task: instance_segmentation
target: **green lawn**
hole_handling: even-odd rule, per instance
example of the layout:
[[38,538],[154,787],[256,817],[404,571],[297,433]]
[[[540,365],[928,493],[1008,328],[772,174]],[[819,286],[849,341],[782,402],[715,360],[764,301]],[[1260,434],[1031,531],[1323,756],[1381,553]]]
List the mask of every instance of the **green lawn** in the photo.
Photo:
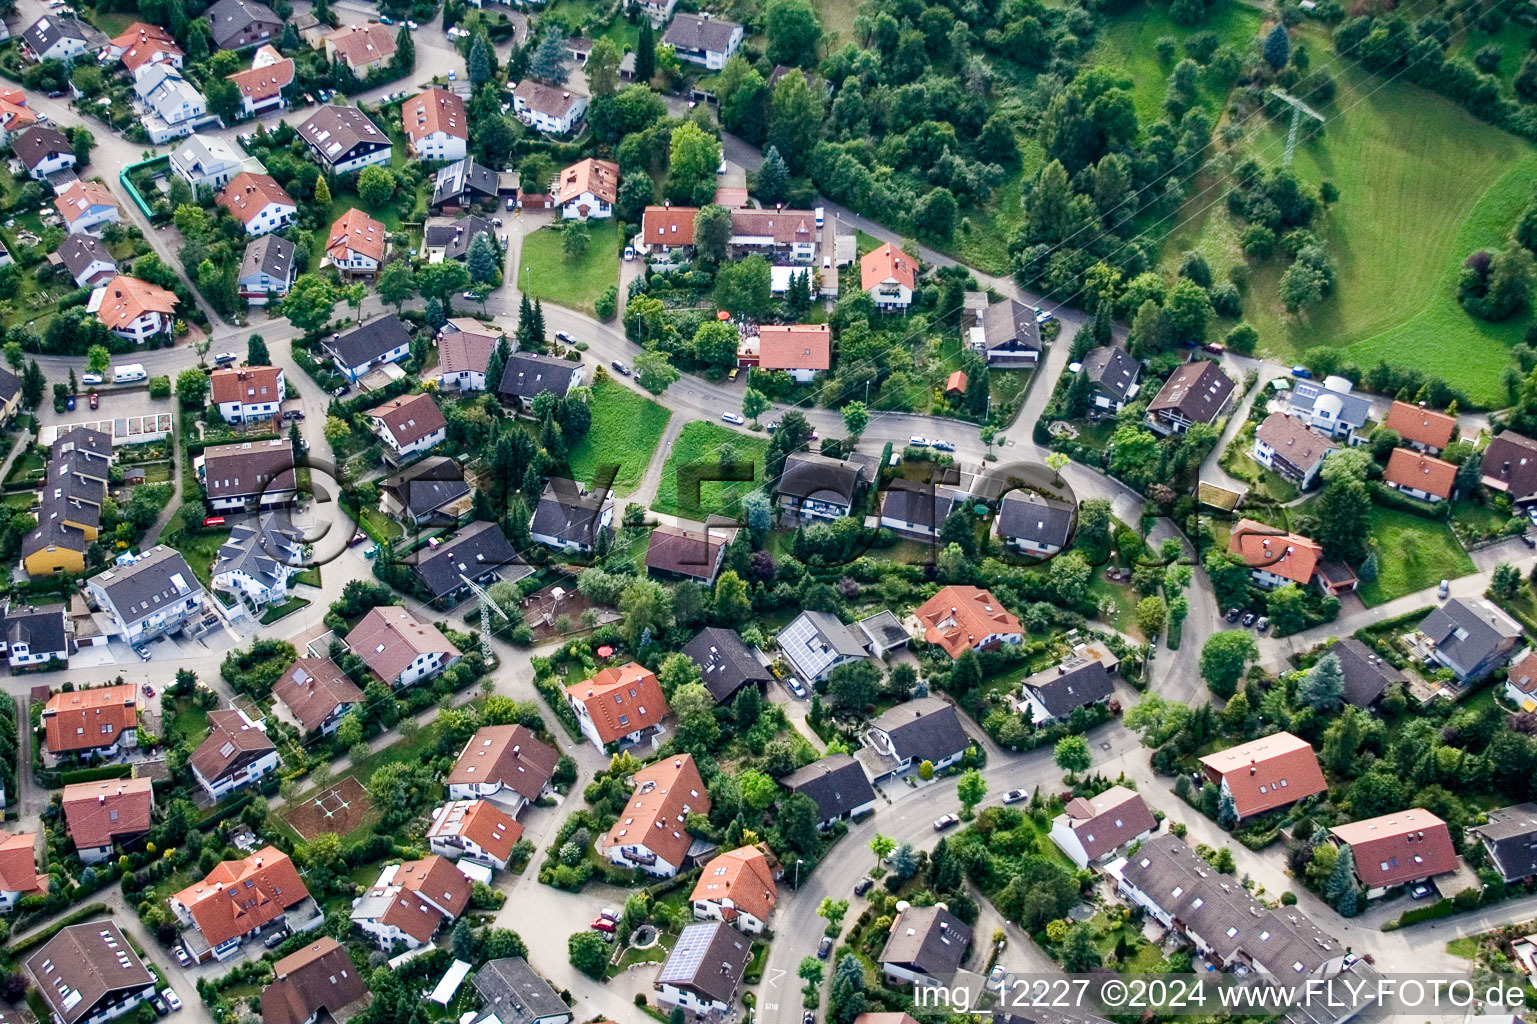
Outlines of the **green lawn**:
[[1463,937],[1449,941],[1446,946],[1446,951],[1451,955],[1470,960],[1477,960],[1479,953],[1479,939],[1472,937]]
[[[1155,5],[1145,1],[1108,18],[1106,27],[1100,32],[1093,56],[1096,63],[1119,67],[1131,78],[1134,104],[1139,121],[1146,126],[1162,118],[1168,79],[1175,63],[1187,56],[1182,47],[1178,48],[1173,61],[1166,65],[1158,59],[1154,46],[1161,37],[1170,37],[1178,43],[1195,31],[1213,31],[1223,44],[1243,52],[1249,41],[1258,36],[1262,20],[1260,12],[1245,5],[1231,4],[1219,6],[1216,15],[1195,29],[1177,25],[1169,15],[1167,5]],[[1215,114],[1232,82],[1211,83],[1203,73],[1198,101]]]
[[[1286,315],[1277,294],[1282,262],[1272,260],[1254,269],[1244,299],[1244,317],[1260,331],[1263,352],[1289,363],[1306,348],[1323,343],[1341,348],[1362,368],[1384,359],[1441,377],[1481,404],[1503,405],[1507,345],[1520,338],[1524,323],[1484,324],[1465,314],[1455,301],[1457,270],[1471,249],[1501,244],[1530,195],[1537,154],[1530,145],[1482,122],[1449,101],[1401,81],[1384,80],[1336,58],[1325,34],[1311,26],[1300,33],[1319,62],[1326,53],[1339,91],[1334,102],[1321,109],[1327,119],[1322,137],[1298,145],[1293,170],[1307,183],[1332,181],[1342,198],[1317,226],[1339,270],[1335,293],[1300,319]],[[1172,267],[1185,249],[1199,249],[1218,272],[1241,261],[1235,226],[1219,201],[1221,188],[1204,175],[1164,248],[1164,265]],[[1274,165],[1284,150],[1286,122],[1263,125],[1250,146],[1237,152]]]
[[269,607],[260,620],[263,625],[271,624],[308,606],[311,602],[303,598],[294,597],[281,605]]
[[563,251],[561,233],[553,227],[542,228],[524,238],[516,285],[533,297],[595,316],[595,302],[605,289],[618,283],[619,243],[618,225],[614,220],[600,221],[589,221],[591,237],[586,253],[580,261],[568,260]]
[[622,497],[632,492],[642,480],[671,415],[669,410],[610,379],[605,379],[594,386],[591,406],[593,421],[588,434],[570,455],[570,467],[577,480],[591,484],[600,466],[617,464],[619,470],[613,485],[614,496]]
[[[652,508],[659,512],[703,520],[707,512],[733,517],[738,516],[740,497],[762,484],[763,464],[768,444],[768,438],[751,436],[705,421],[692,421],[684,427],[668,457]],[[679,472],[683,467],[695,464],[710,464],[730,454],[723,450],[728,446],[735,449],[737,461],[750,461],[754,467],[755,481],[730,483],[711,482],[701,483],[698,509],[685,509],[680,502]]]
[[1377,580],[1361,583],[1360,594],[1366,605],[1373,606],[1435,585],[1442,579],[1454,578],[1474,571],[1474,566],[1445,523],[1394,509],[1374,507],[1369,514],[1370,541],[1377,555],[1379,570]]

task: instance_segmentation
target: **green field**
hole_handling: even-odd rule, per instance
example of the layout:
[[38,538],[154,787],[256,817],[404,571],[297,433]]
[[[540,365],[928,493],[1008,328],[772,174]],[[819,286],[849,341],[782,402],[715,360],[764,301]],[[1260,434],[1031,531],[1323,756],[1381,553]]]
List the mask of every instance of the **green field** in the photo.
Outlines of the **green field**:
[[609,379],[605,379],[594,385],[591,406],[593,418],[589,433],[570,455],[570,467],[577,480],[591,484],[599,466],[616,463],[619,469],[613,485],[614,496],[622,497],[632,492],[642,479],[672,413],[660,405]]
[[[659,512],[702,520],[706,512],[734,517],[738,515],[741,496],[762,484],[763,463],[768,445],[768,438],[754,437],[706,421],[692,421],[683,428],[667,460],[652,508]],[[752,461],[754,468],[755,482],[719,483],[700,484],[699,509],[685,510],[680,503],[678,475],[682,467],[702,463],[710,463],[722,459],[726,445],[734,447],[737,461]]]
[[[1214,16],[1194,29],[1178,25],[1169,16],[1167,6],[1143,2],[1107,19],[1106,27],[1100,32],[1093,56],[1095,63],[1122,68],[1133,81],[1132,95],[1138,119],[1145,126],[1163,118],[1163,103],[1172,66],[1187,55],[1182,48],[1177,49],[1174,61],[1166,65],[1158,59],[1155,47],[1158,40],[1167,36],[1179,42],[1195,31],[1213,31],[1222,44],[1243,52],[1250,41],[1259,35],[1262,19],[1260,12],[1247,6],[1236,4],[1221,5]],[[1198,101],[1215,115],[1230,86],[1230,82],[1211,84],[1203,74]]]
[[[1245,318],[1260,331],[1263,352],[1289,363],[1307,347],[1323,344],[1346,348],[1350,359],[1366,368],[1382,358],[1439,376],[1481,404],[1503,405],[1507,346],[1521,336],[1521,323],[1483,324],[1464,313],[1455,301],[1458,267],[1472,248],[1500,245],[1529,197],[1537,156],[1531,146],[1476,119],[1452,103],[1414,86],[1373,76],[1335,57],[1323,33],[1308,28],[1302,34],[1315,54],[1328,53],[1339,92],[1335,101],[1322,109],[1327,119],[1322,137],[1297,147],[1294,170],[1309,183],[1334,182],[1342,198],[1318,225],[1338,268],[1336,292],[1300,319],[1287,316],[1276,296],[1282,265],[1272,260],[1254,270],[1244,299]],[[1236,230],[1220,201],[1225,190],[1203,175],[1164,248],[1165,266],[1175,265],[1184,250],[1198,248],[1218,271],[1241,261]],[[1284,152],[1286,124],[1277,121],[1261,128],[1244,154],[1274,165]]]
[[595,315],[595,302],[606,288],[618,284],[619,243],[618,226],[615,221],[589,221],[592,236],[587,251],[580,261],[569,261],[563,253],[561,233],[552,227],[541,228],[524,238],[516,285],[531,297]]
[[1377,556],[1379,568],[1378,579],[1360,584],[1360,594],[1366,606],[1373,606],[1435,585],[1442,579],[1450,579],[1475,571],[1473,563],[1458,543],[1447,524],[1402,511],[1374,506],[1369,515],[1371,545]]

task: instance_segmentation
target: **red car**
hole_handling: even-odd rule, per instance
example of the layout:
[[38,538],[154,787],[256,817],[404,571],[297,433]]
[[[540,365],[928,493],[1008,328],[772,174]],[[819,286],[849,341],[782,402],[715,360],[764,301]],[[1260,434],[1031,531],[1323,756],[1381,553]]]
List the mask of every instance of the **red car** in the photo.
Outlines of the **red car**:
[[92,410],[96,410],[99,405],[99,394],[93,391],[88,394],[89,405]]
[[152,685],[145,683],[147,684],[142,684],[141,689],[145,697],[152,698],[156,695],[156,691]]
[[615,932],[615,926],[614,922],[602,916],[591,921],[591,928],[611,934]]
[[220,516],[211,516],[205,518],[203,524],[206,527],[220,526],[225,525],[226,521],[224,517]]

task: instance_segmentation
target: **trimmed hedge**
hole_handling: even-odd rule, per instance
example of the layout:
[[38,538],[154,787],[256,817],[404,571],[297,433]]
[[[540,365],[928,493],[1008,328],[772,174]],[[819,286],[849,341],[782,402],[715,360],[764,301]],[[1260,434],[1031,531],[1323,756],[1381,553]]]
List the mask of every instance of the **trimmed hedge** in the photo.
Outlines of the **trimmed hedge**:
[[115,764],[95,767],[70,770],[59,773],[62,781],[65,785],[105,780],[130,778],[132,774],[133,766],[129,764]]
[[1399,918],[1384,925],[1382,929],[1384,931],[1410,926],[1428,920],[1438,919],[1450,916],[1456,909],[1452,901],[1444,898],[1428,906],[1418,907],[1405,911]]
[[1450,517],[1452,502],[1444,501],[1433,504],[1402,494],[1379,481],[1373,481],[1368,485],[1374,502],[1384,507],[1407,512],[1428,519],[1439,521],[1447,521]]

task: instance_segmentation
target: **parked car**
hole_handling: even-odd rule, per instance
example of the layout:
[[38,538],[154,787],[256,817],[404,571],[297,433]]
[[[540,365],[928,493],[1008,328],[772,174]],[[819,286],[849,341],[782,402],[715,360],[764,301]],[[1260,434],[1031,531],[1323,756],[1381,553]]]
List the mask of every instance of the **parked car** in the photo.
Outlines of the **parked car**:
[[88,400],[89,406],[93,411],[99,408],[99,396],[97,392],[91,391],[88,395]]
[[512,196],[508,196],[506,202],[506,208],[508,211],[512,211],[516,209],[516,198]]
[[81,375],[80,379],[82,384],[89,385],[100,385],[104,382],[101,374],[88,372]]
[[1239,618],[1241,614],[1241,610],[1235,607],[1228,610],[1226,614],[1226,620],[1230,623],[1236,622]]
[[1028,791],[1024,789],[1015,789],[1004,794],[1001,801],[1005,804],[1013,804],[1024,800],[1029,797]]
[[141,691],[146,698],[152,698],[156,695],[156,691],[152,685],[146,683],[141,685]]
[[594,919],[590,924],[590,928],[611,934],[615,932],[616,928],[614,921],[602,916]]
[[1044,324],[1055,319],[1054,313],[1037,308],[1035,309],[1036,321],[1038,325]]
[[191,960],[189,956],[181,945],[176,945],[173,951],[179,964],[183,966],[190,966]]
[[172,988],[169,987],[161,991],[161,995],[172,1011],[180,1011],[183,1007],[182,1001]]
[[286,928],[280,928],[269,935],[264,939],[263,944],[266,949],[271,949],[275,948],[279,945],[287,938],[290,933]]
[[912,447],[925,448],[930,446],[931,442],[928,438],[918,435],[910,437],[908,444]]
[[1421,884],[1414,887],[1410,893],[1411,898],[1415,900],[1419,900],[1431,895],[1432,890],[1427,884]]
[[935,820],[933,824],[934,831],[940,832],[959,824],[960,818],[955,814],[947,814]]
[[614,370],[624,376],[629,376],[631,372],[629,367],[624,363],[618,360],[613,360],[611,365]]
[[302,410],[288,410],[283,413],[283,418],[286,420],[302,420],[306,417]]
[[743,425],[746,421],[741,415],[731,412],[722,412],[721,419],[726,422],[736,425]]
[[348,546],[353,547],[364,542],[367,538],[367,534],[359,528],[349,542]]
[[875,881],[872,877],[867,875],[861,878],[856,884],[854,888],[854,895],[861,897],[873,887]]
[[1449,579],[1442,579],[1438,586],[1438,596],[1442,599],[1448,598],[1449,594]]
[[74,411],[77,403],[75,395],[66,395],[65,402],[65,407],[67,411]]
[[365,559],[370,560],[376,558],[379,552],[379,546],[375,543],[365,550],[364,555]]
[[604,907],[600,912],[600,917],[616,922],[620,919],[620,913],[612,908]]
[[135,648],[142,661],[147,662],[151,661],[152,657],[146,649],[142,648]]
[[740,372],[740,367],[732,366],[728,373],[728,380],[733,382],[737,380]]
[[1528,534],[1524,533],[1520,535],[1523,543],[1529,548],[1537,548],[1537,540]]
[[575,340],[568,332],[562,331],[555,331],[555,338],[566,345],[575,344]]
[[832,949],[834,941],[832,937],[824,936],[820,943],[816,954],[819,959],[827,959]]
[[1310,370],[1304,366],[1298,365],[1294,365],[1290,371],[1291,375],[1300,379],[1312,379],[1312,374]]
[[406,24],[409,30],[413,32],[417,31],[420,27],[418,23],[413,20],[408,20]]
[[990,990],[1001,992],[1005,983],[1006,975],[1006,969],[1000,964],[996,964],[990,972],[985,986]]
[[1267,631],[1270,625],[1270,620],[1266,616],[1261,616],[1256,623],[1256,628],[1259,632],[1263,632]]
[[1256,615],[1252,612],[1246,612],[1242,619],[1242,625],[1246,628],[1250,627],[1256,621]]
[[787,686],[795,697],[799,699],[807,699],[808,695],[806,690],[796,677],[789,677],[786,681]]
[[219,516],[209,516],[204,518],[203,525],[206,527],[216,527],[225,525],[226,521],[225,517]]
[[386,25],[393,25],[394,23],[393,19],[386,15],[380,14],[379,19],[380,23]]
[[944,452],[955,452],[955,445],[950,442],[937,439],[933,439],[930,445],[934,450]]
[[331,395],[338,398],[351,392],[350,384],[345,383],[331,391]]
[[803,1013],[803,1019],[802,1024],[815,1024],[815,1013],[811,1010],[805,1010]]
[[1215,342],[1210,342],[1201,347],[1209,353],[1219,355],[1224,354],[1226,350],[1223,344]]
[[636,257],[635,249],[631,246],[627,246],[624,251],[623,258],[626,261],[633,261]]
[[214,359],[216,365],[222,366],[236,362],[238,358],[238,353],[227,351],[216,355]]
[[170,1011],[164,1000],[158,995],[152,995],[148,1001],[157,1016],[164,1017],[168,1015]]

